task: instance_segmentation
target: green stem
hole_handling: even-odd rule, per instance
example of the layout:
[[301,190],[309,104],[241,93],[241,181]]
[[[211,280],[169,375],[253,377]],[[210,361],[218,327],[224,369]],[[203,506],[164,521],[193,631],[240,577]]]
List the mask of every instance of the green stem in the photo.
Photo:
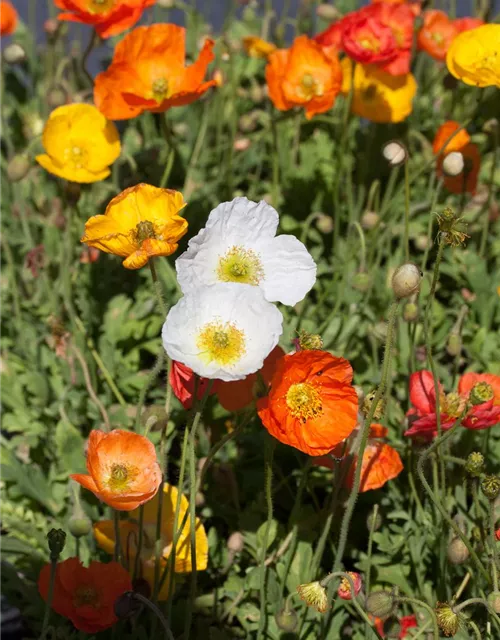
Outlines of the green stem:
[[86,78],[88,79],[90,88],[94,86],[94,80],[90,74],[87,69],[87,62],[90,55],[95,46],[99,43],[100,38],[96,30],[92,30],[92,35],[86,48],[82,55],[81,61],[81,65],[82,71]]
[[454,612],[458,613],[467,607],[474,604],[480,604],[486,608],[490,613],[496,622],[500,623],[500,619],[499,617],[488,602],[482,598],[471,598],[465,601],[464,601],[458,605],[454,606]]
[[146,598],[137,592],[132,592],[132,597],[137,600],[139,600],[142,604],[150,609],[155,615],[157,620],[159,621],[165,632],[165,635],[168,640],[174,640],[174,637],[168,625],[168,623],[158,607],[147,598]]
[[260,609],[259,624],[257,640],[261,640],[264,636],[264,632],[266,627],[266,594],[265,590],[266,576],[266,567],[265,563],[269,536],[273,515],[272,488],[273,458],[276,441],[269,437],[266,442],[265,451],[265,492],[267,508],[267,520],[262,545],[260,561]]
[[496,550],[497,544],[495,533],[495,508],[494,501],[490,499],[489,504],[489,525],[491,553],[492,557],[491,561],[492,569],[493,591],[497,592],[499,591],[498,578],[498,554]]
[[278,138],[277,123],[275,118],[275,114],[274,110],[271,119],[272,141],[273,142],[272,155],[272,203],[274,207],[278,207],[279,187],[280,172],[279,165],[279,155]]
[[119,512],[113,508],[113,520],[115,541],[113,559],[116,563],[121,561],[121,546],[120,527],[120,523]]
[[468,626],[473,630],[476,640],[481,640],[482,637],[480,632],[477,626],[472,620],[468,620],[467,623]]
[[484,259],[486,250],[488,238],[491,206],[494,201],[494,197],[496,189],[495,184],[495,176],[498,158],[499,140],[499,134],[498,129],[499,125],[498,122],[494,128],[493,134],[494,138],[493,155],[492,163],[489,181],[489,189],[487,202],[483,213],[484,217],[483,227],[479,251],[479,256]]
[[379,505],[375,503],[372,513],[372,520],[369,533],[369,537],[367,553],[367,564],[365,582],[365,589],[366,593],[370,593],[371,564],[372,555],[373,537],[375,531],[375,527],[378,514],[379,510]]
[[434,631],[434,636],[435,640],[438,640],[440,636],[439,633],[439,629],[435,612],[428,604],[418,599],[407,597],[397,597],[398,602],[412,604],[416,606],[420,606],[426,609],[430,616],[433,623]]
[[410,258],[409,239],[409,228],[410,206],[410,192],[409,169],[409,165],[408,158],[406,158],[405,163],[404,175],[405,189],[405,205],[404,228],[404,235],[405,257],[406,262],[409,262]]
[[140,505],[139,510],[138,533],[138,537],[136,553],[134,565],[133,580],[137,578],[139,574],[140,562],[140,556],[142,548],[143,541],[144,511],[144,505]]
[[52,559],[50,569],[49,588],[48,595],[45,608],[44,617],[42,625],[42,630],[40,635],[39,640],[45,640],[46,635],[48,630],[48,625],[50,616],[52,600],[53,600],[54,588],[56,575],[57,563],[57,559]]

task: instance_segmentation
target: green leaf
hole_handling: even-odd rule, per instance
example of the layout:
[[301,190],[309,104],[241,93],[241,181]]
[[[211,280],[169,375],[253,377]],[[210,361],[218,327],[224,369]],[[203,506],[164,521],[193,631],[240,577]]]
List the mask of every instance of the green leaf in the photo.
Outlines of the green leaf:
[[85,472],[86,464],[85,466],[84,445],[85,441],[79,430],[70,423],[61,419],[57,424],[54,436],[57,458],[61,467],[69,473],[76,473]]

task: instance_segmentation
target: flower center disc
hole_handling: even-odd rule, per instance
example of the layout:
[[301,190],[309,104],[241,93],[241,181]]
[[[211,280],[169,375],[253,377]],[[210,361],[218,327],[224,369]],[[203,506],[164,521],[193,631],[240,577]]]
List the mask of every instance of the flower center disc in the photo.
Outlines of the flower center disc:
[[309,383],[298,383],[290,386],[286,396],[286,403],[292,416],[298,418],[304,423],[309,419],[318,417],[323,411],[320,393],[318,389]]
[[258,285],[264,277],[264,269],[257,253],[250,249],[246,249],[241,246],[233,246],[224,256],[220,258],[217,268],[217,276],[220,281],[227,282],[234,282],[253,285]]
[[137,224],[135,229],[135,233],[136,243],[140,244],[147,239],[153,239],[157,237],[155,231],[153,223],[149,221],[142,221]]
[[125,465],[121,464],[113,464],[111,470],[110,478],[109,479],[108,484],[112,491],[122,491],[128,488],[130,482],[135,474]]
[[75,590],[73,598],[73,603],[75,607],[90,606],[97,608],[99,605],[99,595],[97,591],[93,586],[87,585],[82,585]]
[[236,363],[246,353],[245,344],[245,336],[243,332],[237,328],[234,324],[215,321],[204,326],[198,336],[197,346],[200,350],[200,356],[208,362],[215,362],[220,365],[230,365]]
[[103,13],[108,11],[113,8],[114,4],[115,4],[115,0],[90,0],[88,8],[91,13]]
[[86,149],[82,147],[77,145],[73,145],[65,149],[64,154],[66,162],[71,165],[75,169],[80,169],[85,168],[87,164],[88,154]]
[[168,96],[168,81],[164,78],[159,78],[154,81],[152,86],[152,90],[153,96],[156,101],[160,103]]
[[306,100],[310,100],[315,97],[323,95],[323,88],[321,84],[316,80],[312,74],[307,73],[302,77],[300,85],[298,89],[298,93],[301,98]]

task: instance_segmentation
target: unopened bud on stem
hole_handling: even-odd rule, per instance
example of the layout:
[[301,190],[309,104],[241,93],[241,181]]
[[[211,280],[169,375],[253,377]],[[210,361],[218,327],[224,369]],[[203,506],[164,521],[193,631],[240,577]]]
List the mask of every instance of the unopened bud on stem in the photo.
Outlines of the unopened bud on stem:
[[395,296],[400,299],[409,297],[418,291],[420,286],[421,280],[423,275],[417,266],[412,263],[405,263],[396,269],[392,278],[392,286]]

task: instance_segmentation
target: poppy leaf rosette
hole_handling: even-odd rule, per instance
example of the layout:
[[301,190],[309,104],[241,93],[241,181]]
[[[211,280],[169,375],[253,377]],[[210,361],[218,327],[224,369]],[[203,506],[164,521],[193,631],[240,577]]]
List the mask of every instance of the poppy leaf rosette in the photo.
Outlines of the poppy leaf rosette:
[[269,433],[282,443],[290,445],[311,456],[320,456],[330,452],[335,446],[347,438],[356,427],[358,403],[357,395],[351,383],[353,373],[350,363],[345,359],[336,357],[324,351],[314,350],[304,350],[284,357],[278,361],[269,394],[257,402],[258,414]]
[[72,104],[61,106],[52,111],[44,127],[42,138],[45,153],[37,156],[36,160],[44,169],[61,178],[78,183],[91,183],[105,179],[110,175],[110,167],[119,156],[121,151],[119,135],[115,125],[91,104]]
[[169,357],[187,366],[202,377],[227,381],[240,380],[262,368],[264,360],[277,344],[282,331],[283,317],[275,305],[266,301],[259,288],[230,282],[225,282],[207,286],[199,287],[185,294],[169,312],[162,330],[163,345]]
[[132,432],[117,429],[107,433],[96,430],[90,432],[86,462],[89,474],[72,474],[71,478],[93,493],[103,502],[119,511],[131,511],[150,500],[156,493],[161,483],[161,471],[158,463],[154,446],[146,437]]
[[123,266],[129,269],[137,269],[143,267],[153,256],[169,256],[177,250],[179,240],[187,232],[188,222],[178,214],[186,205],[181,193],[173,190],[159,188],[145,184],[140,184],[125,190],[110,201],[103,215],[97,215],[90,218],[85,225],[85,233],[80,241],[102,251],[124,257]]
[[207,39],[196,61],[189,66],[185,66],[185,28],[171,24],[153,24],[155,25],[137,27],[117,44],[110,67],[95,78],[94,99],[96,105],[106,117],[115,120],[134,118],[145,111],[163,112],[172,107],[187,105],[198,99],[211,87],[217,85],[214,79],[204,81],[208,65],[214,58],[213,50],[214,40]]
[[270,99],[277,109],[284,111],[297,107],[304,107],[306,119],[311,119],[314,115],[328,111],[333,105],[342,85],[342,72],[335,47],[324,47],[304,35],[296,38],[291,48],[287,49],[278,49],[269,55],[266,70],[266,80]]
[[188,248],[176,261],[178,282],[184,294],[201,286],[224,282],[231,282],[248,285],[260,289],[266,300],[291,305],[301,301],[316,282],[316,265],[302,242],[290,235],[275,236],[280,218],[275,209],[263,201],[256,203],[244,197],[237,197],[233,201],[222,203],[210,212],[205,228],[189,241]]
[[500,88],[500,24],[486,24],[461,33],[454,39],[449,48],[446,57],[446,62],[449,72],[456,78],[469,85],[480,87],[496,86]]
[[[52,609],[59,614],[69,619],[78,630],[92,634],[99,632],[112,626],[118,621],[114,608],[116,600],[125,593],[132,590],[132,582],[129,574],[118,562],[103,563],[94,561],[90,562],[89,567],[84,567],[79,558],[73,557],[56,564],[54,585],[51,604]],[[45,601],[49,600],[51,564],[47,564],[41,570],[38,581],[38,590]]]
[[[141,575],[149,584],[152,591],[154,587],[155,566],[156,528],[160,494],[158,492],[154,498],[144,505],[142,517],[143,538],[139,556]],[[179,489],[167,483],[163,485],[162,516],[160,539],[161,548],[160,563],[160,576],[163,572],[173,548],[175,515]],[[131,567],[135,564],[139,534],[140,510],[134,510],[128,514],[128,519],[119,521],[119,528],[121,548],[128,550]],[[174,573],[179,574],[191,573],[193,566],[191,551],[191,521],[188,517],[179,535],[176,547]],[[113,520],[104,520],[94,524],[94,535],[98,546],[110,555],[114,553],[116,540]],[[197,517],[195,523],[196,553],[196,571],[206,570],[208,562],[208,541],[204,526]],[[189,502],[185,496],[181,494],[178,522],[179,528],[189,510]],[[158,594],[160,601],[168,598],[170,582],[168,574]]]
[[6,36],[11,35],[15,31],[17,24],[18,17],[15,9],[11,3],[5,0],[0,2],[0,36]]
[[56,6],[66,12],[58,15],[58,20],[78,22],[92,26],[101,38],[108,38],[119,34],[128,29],[138,22],[145,8],[153,5],[157,0],[53,0]]

